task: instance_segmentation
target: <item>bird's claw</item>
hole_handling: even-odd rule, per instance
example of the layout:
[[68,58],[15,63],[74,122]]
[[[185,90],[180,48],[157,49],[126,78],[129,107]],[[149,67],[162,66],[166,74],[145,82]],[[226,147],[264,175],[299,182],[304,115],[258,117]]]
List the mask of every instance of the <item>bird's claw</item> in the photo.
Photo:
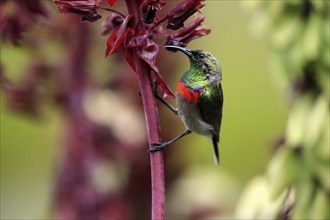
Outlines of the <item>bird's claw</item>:
[[156,147],[149,149],[148,148],[148,152],[156,152],[161,150],[165,148],[168,144],[166,142],[164,143],[154,142],[150,144]]

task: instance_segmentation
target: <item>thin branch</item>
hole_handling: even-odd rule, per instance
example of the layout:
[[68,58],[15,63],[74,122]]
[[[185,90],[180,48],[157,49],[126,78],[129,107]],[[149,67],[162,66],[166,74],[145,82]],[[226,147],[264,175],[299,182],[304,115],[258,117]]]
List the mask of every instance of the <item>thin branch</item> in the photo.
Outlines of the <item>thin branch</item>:
[[178,115],[178,111],[177,108],[174,107],[162,98],[156,93],[155,92],[155,97],[163,104],[167,107],[176,115]]
[[117,14],[124,18],[127,17],[125,15],[120,12],[113,9],[101,6],[98,6],[98,8],[104,10],[112,12]]
[[150,32],[156,27],[166,20],[168,17],[169,16],[166,16],[160,20],[151,27],[148,31]]

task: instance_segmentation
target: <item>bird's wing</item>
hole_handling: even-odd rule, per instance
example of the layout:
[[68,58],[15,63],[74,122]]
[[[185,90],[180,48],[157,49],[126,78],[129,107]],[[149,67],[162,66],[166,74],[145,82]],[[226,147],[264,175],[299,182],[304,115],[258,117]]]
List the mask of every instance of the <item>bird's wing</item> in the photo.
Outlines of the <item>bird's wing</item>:
[[221,84],[216,87],[206,87],[202,93],[201,91],[200,98],[198,103],[198,107],[201,114],[201,118],[207,123],[213,126],[213,130],[212,132],[217,142],[219,141],[219,135],[221,123],[222,116],[223,96]]

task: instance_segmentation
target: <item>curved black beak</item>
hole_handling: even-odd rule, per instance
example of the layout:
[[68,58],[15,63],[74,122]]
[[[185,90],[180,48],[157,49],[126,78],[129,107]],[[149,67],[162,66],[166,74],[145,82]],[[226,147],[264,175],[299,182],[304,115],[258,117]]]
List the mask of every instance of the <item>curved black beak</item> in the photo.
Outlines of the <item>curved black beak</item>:
[[183,47],[171,45],[166,45],[163,47],[171,49],[178,50],[185,54],[189,57],[193,56],[192,55],[192,51],[189,49]]

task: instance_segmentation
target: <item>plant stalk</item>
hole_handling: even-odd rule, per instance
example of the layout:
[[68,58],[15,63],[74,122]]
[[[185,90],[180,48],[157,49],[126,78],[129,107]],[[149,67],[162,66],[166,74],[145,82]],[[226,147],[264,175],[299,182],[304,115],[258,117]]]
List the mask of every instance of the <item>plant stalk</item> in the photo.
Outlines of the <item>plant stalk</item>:
[[[153,147],[150,143],[157,142],[161,142],[161,138],[160,131],[158,111],[155,98],[153,89],[153,85],[150,74],[150,69],[145,62],[138,57],[137,53],[133,48],[133,53],[137,76],[142,98],[143,103],[146,122],[149,145],[149,149]],[[164,213],[165,205],[165,185],[164,170],[163,151],[158,152],[150,153],[151,177],[151,193],[152,197],[151,212],[151,218],[154,220],[164,220],[165,211]],[[134,16],[136,25],[140,19],[139,6],[136,0],[126,0],[126,2],[129,14]]]
[[[160,142],[161,142],[160,128],[159,123],[158,111],[151,81],[149,73],[148,75],[149,68],[139,59],[135,53],[134,55],[135,59],[135,63],[138,77],[139,85],[143,102],[144,109],[146,122],[147,126],[148,139],[149,143]],[[153,220],[160,220],[164,219],[165,195],[164,163],[163,158],[163,152],[161,151],[150,153],[151,178],[152,202],[152,213],[151,215]],[[154,147],[150,143],[149,148]]]

